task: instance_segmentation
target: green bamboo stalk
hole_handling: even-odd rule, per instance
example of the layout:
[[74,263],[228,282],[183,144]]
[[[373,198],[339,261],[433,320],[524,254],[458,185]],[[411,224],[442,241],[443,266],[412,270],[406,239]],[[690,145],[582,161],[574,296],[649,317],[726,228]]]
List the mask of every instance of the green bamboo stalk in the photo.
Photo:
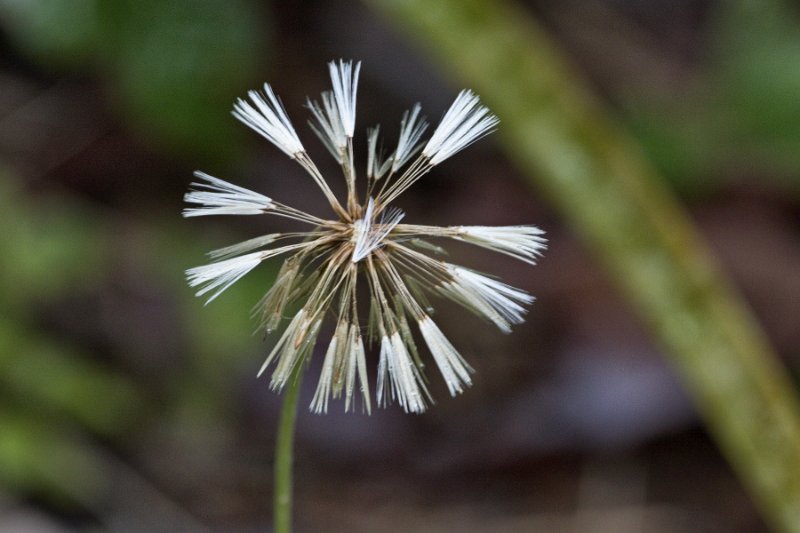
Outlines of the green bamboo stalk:
[[505,150],[533,183],[546,192],[579,234],[598,255],[673,361],[717,442],[770,523],[777,530],[800,531],[800,410],[791,382],[746,306],[718,269],[687,216],[627,136],[617,126],[539,26],[524,11],[508,1],[470,0],[365,0],[392,23],[414,35],[432,51],[440,63],[478,93],[501,119],[500,132]]

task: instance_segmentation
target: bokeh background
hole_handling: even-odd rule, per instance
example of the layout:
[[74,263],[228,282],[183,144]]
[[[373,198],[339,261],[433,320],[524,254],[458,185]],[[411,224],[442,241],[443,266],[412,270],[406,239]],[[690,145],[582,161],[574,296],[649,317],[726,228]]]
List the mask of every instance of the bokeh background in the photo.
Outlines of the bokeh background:
[[[193,170],[203,170],[317,214],[328,213],[323,197],[299,167],[229,115],[233,100],[267,80],[275,87],[313,157],[334,183],[341,174],[306,127],[305,98],[328,88],[326,61],[339,58],[363,60],[356,130],[381,122],[391,139],[404,109],[419,101],[434,124],[461,87],[406,35],[360,3],[226,0],[0,0],[0,531],[260,531],[270,528],[274,437],[280,399],[255,375],[268,348],[248,315],[275,275],[277,263],[262,266],[205,308],[185,285],[183,270],[206,262],[205,251],[283,228],[280,219],[252,217],[183,220],[179,212]],[[473,389],[452,400],[437,375],[430,375],[437,406],[421,416],[405,415],[397,406],[368,415],[345,413],[338,402],[325,417],[307,413],[319,367],[313,362],[303,387],[296,445],[296,523],[298,531],[760,531],[766,529],[747,494],[705,432],[682,385],[643,326],[587,249],[503,155],[494,135],[437,168],[399,200],[410,221],[432,224],[537,224],[547,231],[551,247],[536,268],[468,247],[452,247],[454,261],[492,272],[538,296],[527,321],[508,337],[448,304],[438,304],[437,321],[477,371]],[[530,0],[521,5],[540,21],[680,197],[719,261],[749,302],[780,356],[795,372],[800,364],[800,36],[798,3],[773,0]]]

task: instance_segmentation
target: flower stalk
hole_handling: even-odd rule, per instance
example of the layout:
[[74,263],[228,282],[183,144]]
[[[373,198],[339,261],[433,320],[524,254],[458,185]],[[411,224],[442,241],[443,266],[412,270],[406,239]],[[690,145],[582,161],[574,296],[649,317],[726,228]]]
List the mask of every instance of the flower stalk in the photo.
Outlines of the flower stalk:
[[274,485],[273,520],[275,533],[290,533],[292,529],[293,470],[294,452],[294,440],[299,393],[302,376],[302,368],[298,365],[288,385],[284,397],[277,430],[274,469]]

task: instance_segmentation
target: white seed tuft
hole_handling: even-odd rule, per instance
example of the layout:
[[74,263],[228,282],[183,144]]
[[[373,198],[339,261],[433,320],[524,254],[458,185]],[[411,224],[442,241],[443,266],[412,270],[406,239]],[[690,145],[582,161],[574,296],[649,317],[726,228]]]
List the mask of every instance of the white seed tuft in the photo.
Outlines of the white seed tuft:
[[430,317],[424,316],[418,323],[419,329],[445,380],[451,395],[454,396],[459,393],[463,392],[464,388],[471,385],[470,373],[474,371],[464,360]]
[[325,356],[319,381],[311,405],[311,410],[318,414],[326,413],[331,392],[337,353],[340,353],[339,342],[342,337],[341,330],[347,328],[346,323],[342,322],[337,327],[337,329],[330,342]]
[[428,126],[427,122],[420,117],[421,105],[418,103],[413,106],[411,110],[405,112],[402,117],[398,144],[393,158],[392,167],[392,172],[396,172],[400,168],[421,148],[420,139]]
[[343,154],[347,147],[347,137],[339,113],[333,93],[329,91],[321,93],[322,104],[321,105],[314,101],[307,100],[307,106],[311,111],[314,120],[309,122],[310,127],[325,146],[337,162],[341,165],[343,158]]
[[333,93],[342,127],[344,132],[347,137],[352,138],[354,134],[357,90],[359,76],[361,63],[357,62],[354,69],[352,61],[345,62],[341,59],[338,64],[333,61],[329,63],[329,68],[333,89]]
[[392,168],[394,155],[385,159],[382,148],[378,146],[379,135],[380,131],[380,125],[367,129],[368,148],[367,171],[367,177],[370,179],[381,179],[390,168]]
[[200,296],[211,291],[215,291],[206,303],[210,303],[220,294],[246,274],[261,263],[263,257],[261,252],[256,252],[246,255],[185,270],[190,287],[203,286],[195,295]]
[[491,114],[487,107],[480,104],[478,96],[468,90],[462,90],[446,113],[423,150],[423,154],[430,159],[430,164],[436,165],[493,131],[499,120],[495,115]]
[[478,273],[455,265],[448,265],[448,270],[453,277],[451,281],[442,285],[443,292],[468,308],[481,315],[493,322],[504,332],[510,332],[510,324],[519,324],[524,322],[524,315],[526,311],[523,305],[531,304],[535,298],[524,291]]
[[199,207],[186,208],[183,212],[183,217],[188,217],[212,215],[254,215],[261,214],[273,207],[273,203],[270,198],[242,187],[234,185],[225,181],[196,170],[194,176],[209,183],[191,183],[199,190],[192,190],[184,195],[184,201],[188,203],[203,206]]
[[305,150],[294,129],[280,101],[276,96],[269,84],[264,84],[264,95],[256,91],[249,91],[248,95],[252,104],[240,98],[236,101],[232,114],[243,123],[264,137],[289,156],[293,158]]
[[[379,404],[386,405],[389,401],[386,393],[391,393],[391,398],[396,400],[406,412],[421,413],[426,409],[424,394],[424,388],[419,372],[398,332],[388,336],[383,336],[381,342],[377,396]],[[387,372],[391,388],[389,392],[384,384]]]
[[533,225],[517,225],[515,226],[461,226],[452,228],[456,233],[454,238],[514,257],[533,265],[537,259],[547,247],[547,240],[543,237],[544,231]]

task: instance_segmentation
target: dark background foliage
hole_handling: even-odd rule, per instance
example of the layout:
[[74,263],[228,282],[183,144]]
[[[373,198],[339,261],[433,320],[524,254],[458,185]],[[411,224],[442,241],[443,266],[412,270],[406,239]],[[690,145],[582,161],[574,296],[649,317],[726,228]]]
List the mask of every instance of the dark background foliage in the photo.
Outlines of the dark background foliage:
[[[0,531],[124,530],[129,531],[262,530],[270,523],[272,456],[279,399],[255,374],[267,349],[248,314],[276,273],[272,263],[255,271],[206,308],[184,284],[183,269],[204,263],[207,250],[285,227],[278,219],[180,219],[181,197],[198,168],[313,212],[327,214],[324,201],[299,167],[229,116],[233,100],[267,80],[275,87],[311,153],[334,182],[340,174],[306,127],[304,102],[329,86],[324,62],[342,57],[364,60],[356,129],[380,123],[391,139],[403,110],[418,100],[434,123],[462,86],[441,74],[425,55],[358,3],[221,0],[0,0]],[[477,371],[474,388],[453,400],[432,371],[431,384],[438,404],[423,416],[404,415],[397,406],[367,415],[345,414],[337,403],[325,417],[300,411],[295,482],[297,529],[311,531],[496,531],[586,529],[605,531],[758,531],[764,527],[739,483],[707,437],[676,377],[597,263],[502,155],[491,136],[439,167],[400,200],[410,220],[433,224],[537,224],[547,230],[551,248],[536,268],[466,247],[453,247],[458,262],[495,273],[538,296],[527,322],[507,337],[450,305],[438,305],[437,320]],[[800,291],[800,44],[797,4],[774,1],[535,0],[525,4],[531,16],[538,16],[685,202],[720,262],[749,300],[777,350],[792,368],[798,368]],[[301,403],[309,404],[319,367],[317,360],[308,371]]]

